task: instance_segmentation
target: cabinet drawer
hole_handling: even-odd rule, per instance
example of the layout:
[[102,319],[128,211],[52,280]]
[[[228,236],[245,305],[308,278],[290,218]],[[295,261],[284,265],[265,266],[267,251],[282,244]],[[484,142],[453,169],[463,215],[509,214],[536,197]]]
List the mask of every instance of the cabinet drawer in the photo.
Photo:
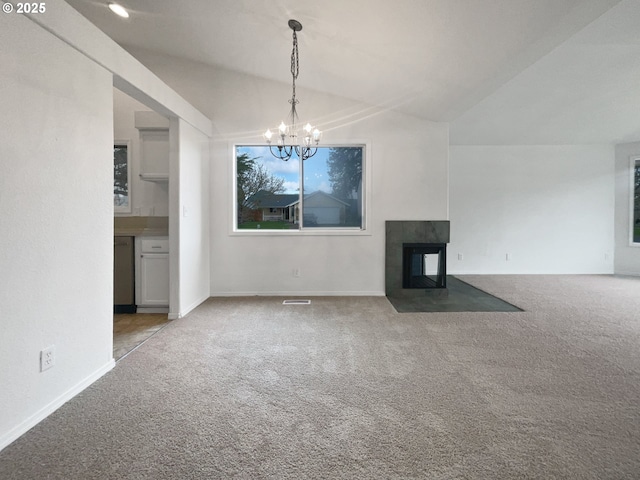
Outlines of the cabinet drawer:
[[141,253],[169,253],[169,239],[144,239],[144,237],[141,241]]

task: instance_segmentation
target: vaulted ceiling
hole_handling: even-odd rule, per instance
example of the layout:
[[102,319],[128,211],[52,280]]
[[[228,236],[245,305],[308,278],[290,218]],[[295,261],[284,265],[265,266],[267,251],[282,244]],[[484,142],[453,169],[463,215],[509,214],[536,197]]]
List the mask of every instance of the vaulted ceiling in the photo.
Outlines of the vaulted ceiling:
[[375,105],[384,106],[430,120],[451,122],[451,143],[465,144],[612,143],[640,140],[640,1],[634,0],[316,0],[121,0],[132,16],[125,21],[108,11],[105,2],[93,0],[67,0],[67,2],[126,49],[132,47],[184,58],[277,81],[290,83],[289,60],[292,33],[286,23],[291,17],[301,22],[299,85]]

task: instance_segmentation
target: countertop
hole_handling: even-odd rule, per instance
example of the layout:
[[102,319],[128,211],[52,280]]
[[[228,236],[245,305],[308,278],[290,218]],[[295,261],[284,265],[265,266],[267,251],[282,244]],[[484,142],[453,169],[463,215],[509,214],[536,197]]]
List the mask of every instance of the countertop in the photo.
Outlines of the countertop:
[[121,216],[119,217],[114,217],[114,236],[168,236],[168,217],[153,217],[133,216],[127,217]]

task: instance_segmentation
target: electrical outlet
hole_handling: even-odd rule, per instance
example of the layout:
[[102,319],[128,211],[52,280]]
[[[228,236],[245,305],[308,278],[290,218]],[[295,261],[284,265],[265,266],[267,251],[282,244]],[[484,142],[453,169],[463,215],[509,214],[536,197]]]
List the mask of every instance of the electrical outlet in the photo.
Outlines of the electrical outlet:
[[55,359],[55,346],[52,345],[44,349],[40,353],[40,371],[43,372],[53,367]]
[[506,261],[510,261],[511,259],[511,255],[510,253],[506,253],[505,258]]
[[458,260],[462,261],[463,259],[463,255],[462,253],[458,253]]
[[301,276],[301,272],[300,268],[294,268],[293,271],[293,277],[299,278]]

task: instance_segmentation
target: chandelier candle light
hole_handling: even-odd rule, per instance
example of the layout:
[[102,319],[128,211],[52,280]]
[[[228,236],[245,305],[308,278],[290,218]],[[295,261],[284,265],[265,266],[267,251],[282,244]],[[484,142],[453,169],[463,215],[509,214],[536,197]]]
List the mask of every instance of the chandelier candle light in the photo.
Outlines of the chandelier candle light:
[[297,33],[302,29],[302,25],[297,21],[292,19],[287,22],[289,26],[293,31],[293,48],[291,56],[292,92],[292,97],[289,101],[291,108],[288,118],[289,125],[281,122],[278,128],[277,146],[273,147],[272,142],[273,132],[268,129],[263,135],[267,143],[273,156],[287,162],[295,152],[301,160],[305,160],[315,155],[322,134],[318,129],[313,127],[308,123],[303,127],[302,138],[302,142],[298,143],[298,115],[296,109],[298,102],[296,98],[296,81],[299,71],[299,63]]

